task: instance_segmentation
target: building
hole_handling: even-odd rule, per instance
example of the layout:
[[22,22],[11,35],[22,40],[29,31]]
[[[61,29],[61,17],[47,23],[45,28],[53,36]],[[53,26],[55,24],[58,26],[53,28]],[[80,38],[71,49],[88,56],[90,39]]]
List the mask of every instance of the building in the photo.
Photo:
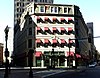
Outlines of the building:
[[41,3],[53,3],[53,0],[14,0],[14,26],[17,22],[18,18],[20,18],[21,15],[24,11],[24,7],[28,4],[32,2]]
[[93,26],[93,22],[89,22],[88,21],[87,26],[89,30],[88,34],[89,34],[90,39],[90,43],[89,44],[90,48],[89,52],[91,60],[95,59],[96,47],[94,45],[94,33]]
[[[75,5],[71,5],[55,4],[44,4],[30,3],[30,4],[26,6],[25,11],[22,15],[16,26],[17,28],[14,29],[14,45],[13,60],[16,65],[21,66],[28,66],[29,62],[29,59],[28,54],[30,49],[33,50],[33,66],[38,67],[54,66],[59,67],[67,67],[80,65],[84,65],[87,60],[88,62],[89,56],[89,44],[87,39],[88,35],[88,29],[85,23],[81,13],[79,7]],[[86,38],[83,40],[81,39]]]
[[4,47],[2,43],[0,43],[0,65],[4,64],[3,63],[3,47]]

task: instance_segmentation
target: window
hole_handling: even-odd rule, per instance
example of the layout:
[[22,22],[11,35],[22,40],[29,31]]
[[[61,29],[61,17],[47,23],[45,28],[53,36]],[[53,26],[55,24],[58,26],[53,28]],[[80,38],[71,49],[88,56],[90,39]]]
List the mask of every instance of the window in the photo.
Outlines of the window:
[[17,12],[19,12],[19,8],[17,8]]
[[55,7],[55,12],[57,12],[57,7]]
[[32,24],[32,18],[30,16],[29,20],[29,24]]
[[64,8],[64,13],[67,13],[67,8]]
[[28,42],[28,48],[32,48],[32,39],[29,39]]
[[40,8],[40,12],[44,12],[44,6],[41,6]]
[[17,6],[19,6],[19,3],[17,3]]
[[48,47],[48,44],[46,43],[45,42],[44,47]]
[[59,8],[55,7],[51,7],[51,13],[57,13],[57,9]]
[[39,44],[38,42],[36,46],[37,46],[37,48],[41,46],[40,42]]
[[52,13],[54,8],[52,7],[51,7],[51,11]]
[[32,35],[32,29],[31,26],[28,30],[28,35]]
[[65,44],[63,43],[59,45],[62,46],[60,47],[64,48]]
[[71,14],[72,14],[72,8],[68,8],[68,13]]

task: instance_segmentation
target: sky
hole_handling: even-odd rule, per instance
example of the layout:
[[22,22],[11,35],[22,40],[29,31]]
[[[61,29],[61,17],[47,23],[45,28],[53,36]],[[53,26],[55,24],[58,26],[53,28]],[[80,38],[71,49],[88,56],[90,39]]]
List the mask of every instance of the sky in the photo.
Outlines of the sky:
[[[94,24],[94,36],[100,36],[100,29],[99,31],[100,25],[99,27],[100,23],[99,24],[100,20],[100,8],[99,10],[100,4],[100,0],[54,0],[54,3],[57,4],[69,4],[76,5],[80,7],[80,12],[81,10],[84,19],[86,23],[89,22],[93,22]],[[8,35],[8,49],[11,53],[13,50],[13,28],[14,24],[13,26],[14,12],[14,0],[1,0],[0,5],[0,43],[6,44],[5,43],[5,34],[4,30],[7,25],[10,27]],[[100,38],[96,38],[95,40],[94,38],[95,45],[97,50],[100,51]],[[4,46],[5,48],[5,45]]]

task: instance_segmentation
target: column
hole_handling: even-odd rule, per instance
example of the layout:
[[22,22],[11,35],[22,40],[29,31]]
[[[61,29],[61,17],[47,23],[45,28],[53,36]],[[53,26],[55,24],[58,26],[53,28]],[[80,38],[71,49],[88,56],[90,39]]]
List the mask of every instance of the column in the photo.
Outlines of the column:
[[41,67],[44,67],[44,60],[41,60]]
[[67,67],[67,58],[65,61],[65,67]]

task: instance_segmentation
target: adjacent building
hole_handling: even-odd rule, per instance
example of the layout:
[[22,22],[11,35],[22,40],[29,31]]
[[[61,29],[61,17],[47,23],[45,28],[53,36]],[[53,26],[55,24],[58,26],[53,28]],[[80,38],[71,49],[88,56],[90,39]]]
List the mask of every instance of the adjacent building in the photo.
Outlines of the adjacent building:
[[[78,6],[74,5],[53,4],[48,4],[34,3],[35,2],[31,3],[25,7],[25,10],[20,19],[17,23],[15,28],[14,29],[14,45],[13,58],[14,64],[16,64],[18,66],[28,66],[29,64],[29,50],[33,50],[33,66],[38,67],[42,67],[51,66],[53,65],[57,67],[67,67],[81,65],[85,65],[86,61],[90,60],[89,59],[89,50],[88,35],[88,28],[84,21],[83,17]],[[86,39],[83,39],[84,38]]]
[[4,47],[2,43],[0,43],[0,65],[3,65],[3,47]]
[[90,41],[89,46],[90,48],[89,53],[91,60],[95,59],[96,47],[94,45],[94,33],[93,26],[93,22],[89,22],[88,21],[87,26],[89,30],[88,34],[89,34]]

